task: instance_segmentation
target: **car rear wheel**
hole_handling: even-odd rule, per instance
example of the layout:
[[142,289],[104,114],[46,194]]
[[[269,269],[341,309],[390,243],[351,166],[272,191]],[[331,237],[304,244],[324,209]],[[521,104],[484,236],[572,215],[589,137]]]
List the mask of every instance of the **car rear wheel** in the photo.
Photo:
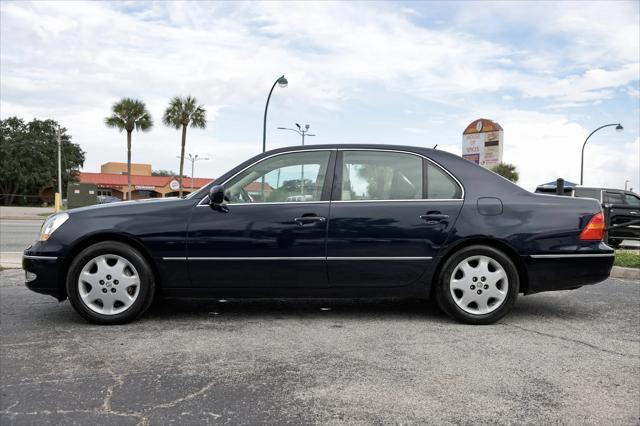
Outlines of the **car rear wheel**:
[[136,250],[130,246],[119,242],[108,241],[95,244],[85,249],[77,255],[71,264],[67,277],[67,293],[70,301],[75,310],[88,321],[98,324],[123,324],[136,318],[144,312],[152,302],[154,294],[154,283],[152,270],[143,256]]
[[519,289],[519,279],[516,267],[510,259],[503,252],[488,246],[477,245],[463,248],[448,258],[442,270],[436,291],[436,298],[441,309],[454,319],[467,324],[490,324],[501,318],[509,312],[516,300]]

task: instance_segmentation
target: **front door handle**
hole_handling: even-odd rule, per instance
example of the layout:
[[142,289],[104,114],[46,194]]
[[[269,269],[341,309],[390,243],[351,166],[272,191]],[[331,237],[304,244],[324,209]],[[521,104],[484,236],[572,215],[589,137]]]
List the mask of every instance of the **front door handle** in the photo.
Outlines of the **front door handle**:
[[420,215],[419,217],[427,223],[425,224],[432,225],[437,224],[449,219],[449,215],[445,214],[435,213],[429,213],[424,215]]
[[300,226],[304,226],[305,224],[318,223],[323,223],[327,222],[325,217],[317,216],[302,216],[304,217],[300,217],[294,218],[294,222],[298,224]]

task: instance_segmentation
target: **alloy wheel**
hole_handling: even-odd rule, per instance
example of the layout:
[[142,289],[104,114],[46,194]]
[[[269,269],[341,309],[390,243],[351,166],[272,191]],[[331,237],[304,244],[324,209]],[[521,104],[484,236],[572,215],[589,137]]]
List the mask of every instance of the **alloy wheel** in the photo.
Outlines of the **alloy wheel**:
[[509,284],[507,274],[501,264],[490,256],[476,255],[463,259],[454,269],[449,283],[450,291],[454,301],[464,312],[472,314],[487,314],[496,310],[504,303],[507,297]]
[[104,254],[96,257],[87,262],[80,272],[77,283],[80,297],[85,306],[97,313],[105,315],[115,315],[126,311],[136,300],[140,292],[140,277],[135,267],[128,260],[121,256],[113,254]]

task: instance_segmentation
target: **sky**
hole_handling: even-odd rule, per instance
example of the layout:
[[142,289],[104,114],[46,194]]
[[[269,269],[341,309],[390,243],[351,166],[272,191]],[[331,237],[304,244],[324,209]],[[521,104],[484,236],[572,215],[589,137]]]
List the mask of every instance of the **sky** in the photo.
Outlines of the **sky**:
[[377,143],[433,147],[461,155],[462,130],[477,117],[497,121],[504,129],[504,161],[515,164],[520,172],[520,185],[529,190],[559,177],[579,182],[581,146],[588,134],[600,125],[621,122],[625,130],[603,129],[592,136],[585,150],[585,184],[621,188],[627,179],[636,191],[640,188],[640,2],[476,2],[114,2],[0,2],[0,117],[18,116],[26,120],[52,118],[60,122],[87,153],[84,171],[99,171],[100,163],[126,160],[126,135],[103,125],[113,103],[126,96],[144,100],[155,121],[151,132],[133,134],[132,162],[151,163],[154,169],[179,170],[180,132],[162,125],[161,117],[171,97],[193,95],[207,110],[207,129],[188,129],[186,152],[211,158],[196,164],[196,176],[214,178],[262,150],[262,122],[267,92],[280,74],[290,81],[286,88],[276,87],[271,99],[267,125],[267,149],[301,144],[297,133],[276,129],[306,123],[317,136],[307,138],[306,143]]

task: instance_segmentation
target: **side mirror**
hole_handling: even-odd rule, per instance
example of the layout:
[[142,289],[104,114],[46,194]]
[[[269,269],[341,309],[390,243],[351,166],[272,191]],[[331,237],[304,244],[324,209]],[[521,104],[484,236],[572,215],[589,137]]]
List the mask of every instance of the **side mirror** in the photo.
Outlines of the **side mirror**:
[[224,201],[224,187],[221,185],[215,185],[213,186],[212,186],[209,192],[209,196],[210,204],[213,206],[217,205],[221,205]]

